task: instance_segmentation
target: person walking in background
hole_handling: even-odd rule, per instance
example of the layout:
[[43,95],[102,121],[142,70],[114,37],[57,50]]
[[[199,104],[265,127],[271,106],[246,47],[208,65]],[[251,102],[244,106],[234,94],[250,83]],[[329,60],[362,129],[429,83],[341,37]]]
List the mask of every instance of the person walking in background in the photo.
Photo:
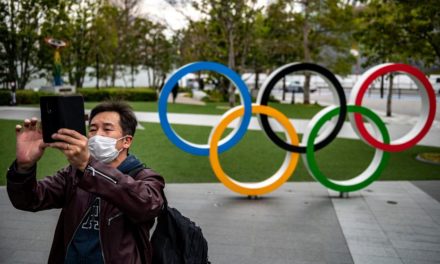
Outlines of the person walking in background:
[[172,98],[174,104],[175,102],[178,94],[179,88],[179,86],[178,81],[174,86],[172,90]]
[[229,91],[229,105],[231,108],[235,106],[236,97],[235,94],[235,88],[236,90],[235,86],[231,86],[230,90]]

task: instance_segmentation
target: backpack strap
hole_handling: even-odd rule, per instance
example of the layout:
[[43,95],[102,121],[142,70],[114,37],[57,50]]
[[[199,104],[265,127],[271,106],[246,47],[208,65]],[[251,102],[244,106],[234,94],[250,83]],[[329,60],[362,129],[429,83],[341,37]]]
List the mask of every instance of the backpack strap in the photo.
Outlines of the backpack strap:
[[144,169],[145,169],[149,168],[144,165],[146,164],[141,164],[141,165],[136,167],[128,172],[127,174],[131,176],[134,180],[135,179],[138,173]]
[[[148,167],[144,164],[142,164],[142,166],[137,167],[133,169],[126,174],[130,175],[133,179],[135,179],[137,174],[144,169],[148,169]],[[165,210],[167,208],[168,204],[167,199],[163,190],[162,191],[162,192],[164,203],[163,209]]]

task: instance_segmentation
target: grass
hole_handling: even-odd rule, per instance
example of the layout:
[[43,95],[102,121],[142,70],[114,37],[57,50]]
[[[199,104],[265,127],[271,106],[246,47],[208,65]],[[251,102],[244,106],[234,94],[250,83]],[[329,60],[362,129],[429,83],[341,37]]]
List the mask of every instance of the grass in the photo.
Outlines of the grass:
[[[171,113],[205,114],[220,115],[227,111],[228,107],[228,103],[208,103],[205,105],[172,104],[171,102],[168,106],[168,111]],[[320,111],[323,107],[316,105],[290,104],[270,103],[269,105],[277,109],[283,113],[290,118],[307,119],[311,119],[316,113]],[[157,102],[129,102],[135,111],[148,112],[158,112],[158,106]],[[85,109],[91,109],[100,102],[85,102]],[[39,105],[24,105],[22,106],[39,107]]]
[[[134,144],[131,152],[137,156],[150,167],[162,174],[168,182],[180,183],[203,182],[218,182],[210,167],[209,158],[190,155],[180,150],[167,139],[159,124],[142,123],[146,130],[137,130]],[[285,152],[277,147],[260,131],[248,131],[243,139],[232,149],[220,155],[220,162],[225,171],[234,178],[241,181],[260,181],[275,173],[284,159]],[[346,179],[356,175],[364,170],[368,165],[373,156],[374,150],[359,140],[337,139],[327,147],[315,154],[320,168],[325,174],[334,179]],[[440,148],[417,146],[403,152],[397,153],[391,153],[390,161],[379,180],[440,180],[440,166],[420,162],[414,159],[418,153],[433,152],[440,152]],[[15,157],[15,135],[14,128],[17,121],[0,120],[0,141],[2,148],[0,155],[0,171],[4,172],[0,179],[0,185],[4,185],[6,170]],[[48,149],[38,164],[39,179],[46,175],[50,175],[68,164],[65,158],[58,150]],[[173,125],[174,129],[184,138],[190,141],[207,141],[207,136],[212,128],[208,127],[198,127],[182,125]],[[296,169],[290,180],[295,181],[313,181],[300,160]]]

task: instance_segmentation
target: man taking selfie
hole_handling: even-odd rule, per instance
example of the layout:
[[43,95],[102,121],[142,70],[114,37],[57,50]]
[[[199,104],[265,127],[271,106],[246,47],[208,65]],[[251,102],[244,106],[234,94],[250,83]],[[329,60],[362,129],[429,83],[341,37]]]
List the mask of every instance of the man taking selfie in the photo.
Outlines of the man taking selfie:
[[[149,240],[149,231],[154,223],[154,218],[159,214],[164,202],[162,192],[164,185],[164,179],[151,169],[146,169],[136,157],[127,153],[133,142],[137,121],[131,107],[122,102],[108,101],[96,106],[90,113],[88,138],[74,130],[62,129],[52,135],[55,143],[44,143],[41,131],[38,127],[36,118],[26,119],[23,125],[16,125],[16,159],[7,172],[7,191],[13,205],[18,209],[34,212],[54,208],[62,208],[56,229],[48,263],[151,263],[151,246]],[[36,170],[37,162],[43,155],[46,147],[58,148],[67,158],[69,165],[50,176],[38,181],[36,179]]]

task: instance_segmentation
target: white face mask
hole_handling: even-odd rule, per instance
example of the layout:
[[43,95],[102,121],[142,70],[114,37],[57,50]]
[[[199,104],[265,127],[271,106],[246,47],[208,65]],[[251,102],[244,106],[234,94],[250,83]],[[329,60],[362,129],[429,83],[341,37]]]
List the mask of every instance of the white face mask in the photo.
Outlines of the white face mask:
[[88,140],[88,147],[91,155],[96,159],[105,163],[109,163],[116,159],[123,148],[118,151],[116,148],[116,142],[128,136],[122,137],[118,139],[97,135],[95,135]]

